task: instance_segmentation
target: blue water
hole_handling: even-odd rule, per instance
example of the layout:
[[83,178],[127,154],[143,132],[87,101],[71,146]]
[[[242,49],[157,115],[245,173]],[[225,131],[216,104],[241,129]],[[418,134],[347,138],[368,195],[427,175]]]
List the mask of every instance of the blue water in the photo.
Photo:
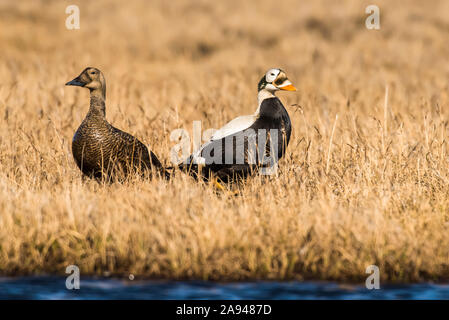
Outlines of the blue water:
[[369,290],[361,285],[343,285],[331,282],[268,282],[264,281],[256,282],[221,283],[201,281],[137,281],[104,278],[81,278],[80,290],[67,290],[65,284],[65,277],[40,277],[0,278],[0,299],[233,299],[370,299],[449,299],[449,284],[434,284],[430,283],[403,285],[386,285],[377,290]]

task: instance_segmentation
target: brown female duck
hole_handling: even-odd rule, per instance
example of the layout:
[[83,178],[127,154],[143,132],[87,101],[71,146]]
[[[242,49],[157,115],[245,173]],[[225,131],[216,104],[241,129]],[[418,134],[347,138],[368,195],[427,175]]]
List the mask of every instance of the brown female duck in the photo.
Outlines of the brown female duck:
[[114,127],[106,120],[105,110],[106,85],[104,76],[98,68],[88,67],[77,77],[71,81],[66,83],[67,85],[84,87],[90,89],[90,108],[85,118],[76,132],[73,138],[72,147],[72,152],[77,165],[86,176],[97,178],[105,178],[109,179],[118,176],[125,177],[128,173],[137,171],[142,173],[148,170],[154,170],[168,177],[162,165],[154,153],[148,150],[146,146],[133,136]]

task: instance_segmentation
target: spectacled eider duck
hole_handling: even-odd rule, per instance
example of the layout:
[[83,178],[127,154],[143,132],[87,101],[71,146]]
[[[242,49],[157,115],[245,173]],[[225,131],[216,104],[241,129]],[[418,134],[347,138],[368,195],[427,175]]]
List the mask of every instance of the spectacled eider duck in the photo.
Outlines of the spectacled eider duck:
[[213,134],[212,138],[208,142],[201,146],[199,150],[190,156],[182,163],[178,165],[180,169],[196,177],[198,173],[206,179],[212,176],[216,177],[225,182],[239,178],[243,178],[263,168],[267,169],[277,165],[277,161],[284,155],[291,136],[291,123],[289,115],[280,100],[274,95],[277,90],[297,91],[281,69],[270,69],[262,78],[258,85],[258,108],[254,114],[235,118]]
[[83,87],[90,89],[90,108],[85,118],[74,135],[72,143],[72,151],[76,164],[85,175],[94,178],[105,178],[109,179],[118,176],[125,177],[128,173],[138,171],[142,173],[148,170],[155,169],[166,177],[168,176],[159,160],[153,152],[149,152],[146,146],[133,136],[114,127],[106,120],[105,112],[106,85],[104,76],[100,70],[92,67],[88,67],[77,77],[71,81],[67,82],[66,85]]

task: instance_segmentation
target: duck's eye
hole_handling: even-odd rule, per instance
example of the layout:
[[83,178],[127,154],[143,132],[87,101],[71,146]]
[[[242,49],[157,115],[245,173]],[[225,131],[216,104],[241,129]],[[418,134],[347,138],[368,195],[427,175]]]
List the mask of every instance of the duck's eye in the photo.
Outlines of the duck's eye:
[[269,74],[272,76],[275,76],[275,74],[273,73]]
[[276,84],[274,85],[281,85],[284,81],[286,79],[279,78],[277,79],[276,79],[274,83]]

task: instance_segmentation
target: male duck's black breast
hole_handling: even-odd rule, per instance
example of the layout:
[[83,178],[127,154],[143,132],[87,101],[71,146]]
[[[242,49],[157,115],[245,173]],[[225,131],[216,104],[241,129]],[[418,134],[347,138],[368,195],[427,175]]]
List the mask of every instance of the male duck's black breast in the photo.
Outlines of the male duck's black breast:
[[[272,139],[272,143],[278,152],[278,157],[279,159],[284,156],[288,144],[290,140],[292,127],[290,118],[285,108],[277,97],[273,97],[264,100],[261,104],[259,112],[259,117],[249,129],[257,131],[261,129],[268,133]],[[267,135],[267,142],[269,139]]]

